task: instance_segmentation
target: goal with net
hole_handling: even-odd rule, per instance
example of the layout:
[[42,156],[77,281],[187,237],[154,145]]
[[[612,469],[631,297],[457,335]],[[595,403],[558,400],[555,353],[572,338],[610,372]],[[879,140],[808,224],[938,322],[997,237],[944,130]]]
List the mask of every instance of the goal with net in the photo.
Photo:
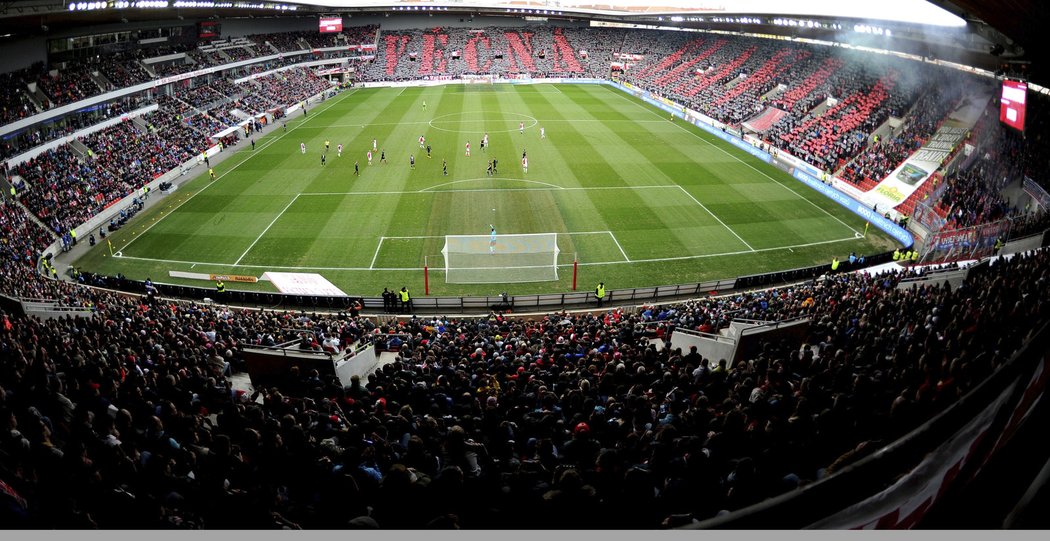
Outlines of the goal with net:
[[501,283],[555,281],[559,279],[557,263],[559,251],[556,232],[536,234],[500,234],[493,243],[488,235],[446,235],[442,253],[445,264],[446,283]]

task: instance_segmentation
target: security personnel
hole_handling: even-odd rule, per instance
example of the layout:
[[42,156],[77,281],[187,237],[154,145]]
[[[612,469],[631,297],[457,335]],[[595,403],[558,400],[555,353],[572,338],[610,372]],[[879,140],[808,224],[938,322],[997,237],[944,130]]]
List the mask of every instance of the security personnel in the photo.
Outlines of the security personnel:
[[1001,237],[998,237],[995,242],[994,247],[994,254],[997,255],[1004,245],[1003,241],[1002,241]]
[[398,294],[399,294],[402,309],[407,309],[410,313],[412,308],[410,294],[406,287],[402,287]]
[[606,294],[604,282],[599,282],[595,290],[595,294],[597,301],[597,306],[601,307],[604,300]]
[[77,242],[77,237],[76,233],[74,229],[70,229],[70,233],[72,241],[71,244],[75,246]]
[[214,170],[215,169],[209,168],[209,174],[211,179],[215,181],[216,177]]
[[893,261],[899,261],[901,257],[901,253],[898,247],[893,253]]
[[840,262],[837,258],[838,257],[833,257],[831,263],[831,270],[832,272],[836,272],[838,270]]
[[220,279],[216,281],[216,292],[220,294],[225,293],[225,286],[224,282]]
[[384,312],[391,313],[395,311],[396,305],[396,298],[394,293],[389,291],[388,288],[384,288],[382,295],[384,307]]
[[918,263],[919,253],[917,250],[913,250],[911,256],[911,261],[914,263]]

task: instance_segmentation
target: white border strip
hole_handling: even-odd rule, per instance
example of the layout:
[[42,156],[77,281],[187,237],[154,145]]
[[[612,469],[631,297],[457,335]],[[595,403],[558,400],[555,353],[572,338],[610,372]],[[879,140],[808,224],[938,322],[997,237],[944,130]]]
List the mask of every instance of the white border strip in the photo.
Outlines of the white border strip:
[[[115,259],[123,259],[152,262],[193,265],[206,265],[218,267],[226,267],[303,270],[358,271],[422,271],[424,267],[331,267],[262,265],[252,264],[235,264],[166,259],[116,255]],[[719,253],[622,261],[594,262],[580,262],[578,266],[596,266],[647,263],[654,263],[700,259],[765,252],[769,252],[851,241],[856,241],[856,237],[851,237],[794,245]],[[558,264],[559,267],[570,267],[573,263]]]

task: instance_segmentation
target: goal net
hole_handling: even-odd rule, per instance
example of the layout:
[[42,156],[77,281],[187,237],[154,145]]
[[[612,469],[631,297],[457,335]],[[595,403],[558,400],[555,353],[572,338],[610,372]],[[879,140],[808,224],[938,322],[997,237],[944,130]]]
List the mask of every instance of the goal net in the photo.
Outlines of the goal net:
[[494,81],[494,76],[491,74],[474,75],[470,74],[465,74],[463,77],[463,82],[468,85],[473,84],[484,84],[491,85]]
[[498,235],[493,243],[489,235],[446,235],[442,254],[445,260],[446,283],[500,283],[554,281],[558,280],[557,261],[559,251],[556,233],[522,234]]

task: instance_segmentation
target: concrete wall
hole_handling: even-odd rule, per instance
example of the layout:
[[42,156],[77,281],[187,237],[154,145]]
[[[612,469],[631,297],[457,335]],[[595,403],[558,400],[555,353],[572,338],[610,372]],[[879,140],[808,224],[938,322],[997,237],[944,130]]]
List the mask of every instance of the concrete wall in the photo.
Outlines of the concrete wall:
[[358,350],[355,354],[336,361],[335,368],[336,375],[341,383],[345,386],[350,386],[352,376],[359,376],[363,384],[368,381],[368,376],[374,372],[379,365],[379,358],[375,352],[375,347],[371,344]]
[[716,366],[720,359],[732,360],[736,349],[736,342],[732,339],[715,335],[702,335],[698,333],[686,332],[676,329],[671,336],[671,348],[681,348],[683,353],[688,353],[691,346],[696,346],[699,354],[706,358],[710,359],[712,366]]
[[0,48],[3,52],[0,56],[0,73],[6,73],[27,67],[36,62],[47,61],[46,41],[44,37],[39,36],[3,43]]
[[[285,32],[307,30],[318,31],[318,17],[274,17],[268,18],[256,17],[254,18],[239,18],[221,19],[219,22],[221,26],[220,39],[226,39],[240,37],[252,34]],[[344,26],[350,26],[357,25],[344,18]]]
[[[436,26],[481,28],[487,26],[519,26],[536,25],[569,27],[588,26],[584,23],[559,20],[550,20],[544,23],[526,21],[520,17],[469,17],[453,14],[430,17],[425,16],[391,14],[387,17],[371,15],[355,15],[343,17],[343,27],[361,26],[373,24],[380,26],[382,31],[395,30],[431,28]],[[221,37],[225,39],[255,34],[304,30],[311,31],[318,31],[318,19],[315,15],[309,17],[253,18],[221,19]]]

